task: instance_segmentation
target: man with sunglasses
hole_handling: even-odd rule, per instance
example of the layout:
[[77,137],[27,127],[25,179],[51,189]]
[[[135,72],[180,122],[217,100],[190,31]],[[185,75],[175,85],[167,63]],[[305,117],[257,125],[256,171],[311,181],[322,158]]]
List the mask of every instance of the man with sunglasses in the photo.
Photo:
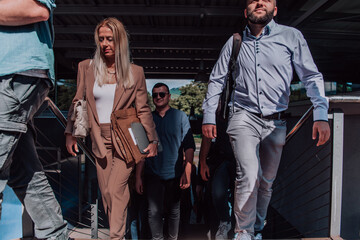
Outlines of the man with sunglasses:
[[[180,205],[181,189],[187,189],[190,185],[191,169],[195,148],[195,144],[187,115],[183,112],[179,110],[171,108],[169,104],[171,97],[168,86],[163,83],[156,83],[152,90],[153,102],[157,108],[152,112],[156,128],[163,150],[158,152],[158,156],[146,159],[145,164],[145,174],[146,190],[148,202],[148,215],[152,239],[164,239],[163,232],[163,214],[166,213],[165,218],[168,227],[167,231],[168,239],[174,240],[178,238],[178,234],[180,217]],[[136,189],[139,194],[143,194],[143,188],[141,175],[144,164],[143,162],[137,165],[136,174]]]

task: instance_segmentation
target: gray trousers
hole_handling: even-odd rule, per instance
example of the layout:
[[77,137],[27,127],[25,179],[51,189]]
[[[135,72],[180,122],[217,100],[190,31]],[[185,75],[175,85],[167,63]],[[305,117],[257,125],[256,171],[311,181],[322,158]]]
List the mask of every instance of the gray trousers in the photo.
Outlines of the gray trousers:
[[35,114],[42,104],[49,91],[49,85],[45,79],[18,75],[0,77],[0,219],[1,214],[2,193],[7,183],[11,187],[28,212],[35,225],[35,237],[43,239],[55,239],[60,240],[67,239],[67,223],[63,219],[60,206],[55,197],[52,189],[45,175],[35,147],[34,130],[32,126],[32,120]]
[[230,116],[227,132],[229,136],[236,159],[236,172],[234,202],[234,212],[236,221],[235,232],[245,230],[249,232],[260,231],[263,229],[267,210],[271,197],[272,191],[272,185],[277,173],[286,136],[286,121],[282,120],[270,120],[262,119],[255,115],[243,109],[237,109]]

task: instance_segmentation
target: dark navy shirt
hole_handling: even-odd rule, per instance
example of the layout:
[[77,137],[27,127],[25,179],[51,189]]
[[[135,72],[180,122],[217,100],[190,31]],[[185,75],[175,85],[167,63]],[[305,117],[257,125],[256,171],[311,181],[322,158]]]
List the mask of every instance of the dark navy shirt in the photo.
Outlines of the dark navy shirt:
[[162,179],[166,180],[181,176],[183,172],[183,152],[190,148],[195,149],[195,144],[187,115],[183,112],[176,109],[170,108],[162,118],[157,111],[152,112],[153,117],[159,139],[163,150],[155,157],[147,158],[145,164],[145,172],[148,174],[156,175]]

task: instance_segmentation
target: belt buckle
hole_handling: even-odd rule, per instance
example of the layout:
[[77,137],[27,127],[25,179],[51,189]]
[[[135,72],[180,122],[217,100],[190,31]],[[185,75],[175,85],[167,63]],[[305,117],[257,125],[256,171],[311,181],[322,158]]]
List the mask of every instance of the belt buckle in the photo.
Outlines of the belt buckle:
[[281,120],[281,112],[278,112],[277,114],[277,118],[275,119],[280,120]]

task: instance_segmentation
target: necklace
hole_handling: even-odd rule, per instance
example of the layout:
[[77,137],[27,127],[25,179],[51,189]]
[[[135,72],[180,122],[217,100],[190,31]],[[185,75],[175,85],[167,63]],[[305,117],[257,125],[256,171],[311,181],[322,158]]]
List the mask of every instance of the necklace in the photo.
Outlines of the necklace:
[[110,71],[108,76],[107,74],[106,81],[107,79],[107,84],[109,84],[116,83],[116,79],[115,72],[114,73],[110,73]]

